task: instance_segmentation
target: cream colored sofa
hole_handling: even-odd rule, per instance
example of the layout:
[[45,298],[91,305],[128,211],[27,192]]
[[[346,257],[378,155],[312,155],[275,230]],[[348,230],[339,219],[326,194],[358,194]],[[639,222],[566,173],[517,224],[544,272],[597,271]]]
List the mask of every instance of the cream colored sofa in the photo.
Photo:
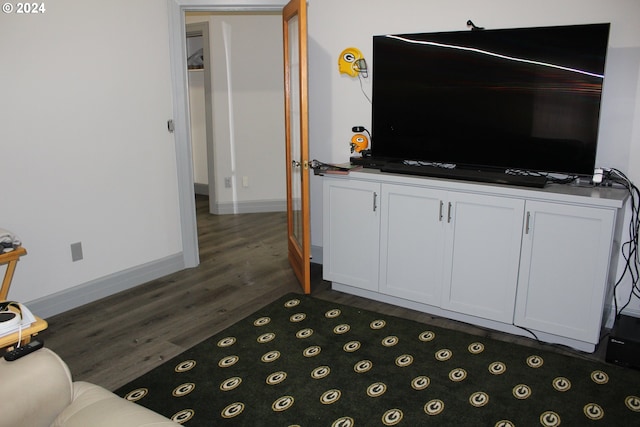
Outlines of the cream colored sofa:
[[73,382],[69,369],[62,359],[48,348],[43,348],[10,363],[0,357],[0,427],[150,427],[181,426],[146,408],[121,398],[99,386],[81,381]]

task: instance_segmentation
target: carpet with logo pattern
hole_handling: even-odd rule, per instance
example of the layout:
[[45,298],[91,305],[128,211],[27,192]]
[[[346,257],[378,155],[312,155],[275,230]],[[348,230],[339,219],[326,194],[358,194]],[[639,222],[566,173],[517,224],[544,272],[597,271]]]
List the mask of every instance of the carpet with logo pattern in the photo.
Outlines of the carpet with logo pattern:
[[162,414],[186,426],[341,426],[587,426],[623,426],[640,425],[640,372],[613,365],[603,364],[462,333],[296,294],[290,294],[117,390],[117,394]]

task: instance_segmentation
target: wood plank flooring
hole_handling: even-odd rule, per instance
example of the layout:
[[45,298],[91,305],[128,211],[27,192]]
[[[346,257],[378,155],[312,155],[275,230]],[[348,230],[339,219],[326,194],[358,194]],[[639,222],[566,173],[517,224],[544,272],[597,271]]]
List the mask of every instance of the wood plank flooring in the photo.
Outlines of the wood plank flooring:
[[[302,292],[287,261],[286,213],[269,213],[226,215],[209,215],[208,200],[205,196],[196,196],[200,259],[199,267],[182,271],[47,319],[50,327],[40,335],[47,346],[59,354],[69,366],[74,379],[92,382],[114,390],[176,355],[215,334],[289,292]],[[321,266],[312,263],[312,294],[319,298],[475,334],[561,352],[583,358],[604,360],[604,346],[600,346],[596,353],[588,355],[538,343],[529,339],[491,331],[331,290],[330,285],[322,279]]]

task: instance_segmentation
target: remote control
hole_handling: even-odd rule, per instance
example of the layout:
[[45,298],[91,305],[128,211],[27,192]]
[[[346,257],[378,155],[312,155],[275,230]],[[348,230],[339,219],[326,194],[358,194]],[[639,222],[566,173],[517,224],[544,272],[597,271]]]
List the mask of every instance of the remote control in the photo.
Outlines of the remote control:
[[4,359],[8,361],[14,361],[43,347],[44,343],[38,340],[34,340],[29,343],[21,347],[17,347],[13,350],[9,351],[4,354]]

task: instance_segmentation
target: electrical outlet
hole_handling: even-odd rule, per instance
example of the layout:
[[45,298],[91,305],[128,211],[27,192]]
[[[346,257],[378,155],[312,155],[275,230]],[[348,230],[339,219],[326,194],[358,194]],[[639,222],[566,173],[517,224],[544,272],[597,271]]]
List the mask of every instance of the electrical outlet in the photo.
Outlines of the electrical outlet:
[[72,261],[75,262],[83,259],[82,243],[81,242],[71,243],[71,251]]
[[231,177],[225,177],[224,181],[225,183],[225,188],[231,188],[232,186],[232,184]]
[[247,176],[243,176],[242,180],[242,184],[244,188],[249,187],[249,177]]

